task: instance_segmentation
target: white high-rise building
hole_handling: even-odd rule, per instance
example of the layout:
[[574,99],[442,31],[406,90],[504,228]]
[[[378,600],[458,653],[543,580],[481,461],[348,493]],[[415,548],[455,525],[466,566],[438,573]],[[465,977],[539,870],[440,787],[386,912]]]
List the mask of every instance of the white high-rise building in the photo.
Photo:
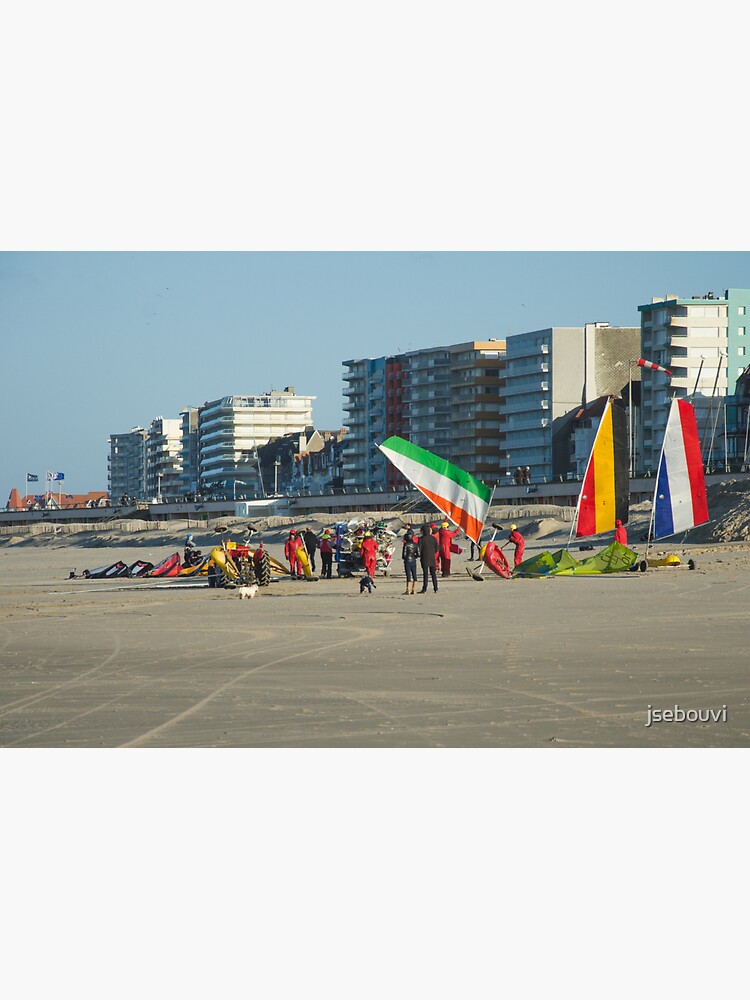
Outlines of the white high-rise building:
[[[643,369],[640,432],[642,452],[638,470],[656,473],[671,397],[688,399],[694,404],[704,462],[713,468],[736,459],[731,447],[737,442],[736,408],[724,406],[734,395],[737,381],[746,369],[750,354],[746,348],[747,330],[750,325],[750,289],[727,289],[722,297],[712,294],[682,298],[672,294],[653,298],[651,303],[637,307],[641,315],[641,353],[643,358],[669,370],[673,376],[649,369]],[[725,453],[724,415],[728,418],[728,446]]]
[[174,497],[182,493],[182,456],[181,439],[182,421],[178,418],[167,418],[158,417],[151,422],[146,445],[146,490],[148,498],[163,497]]
[[209,402],[198,408],[198,465],[201,488],[205,490],[212,484],[221,484],[219,488],[229,492],[239,483],[245,492],[248,486],[258,489],[261,485],[258,468],[257,447],[291,432],[301,432],[313,425],[312,406],[315,396],[298,395],[291,385],[280,391],[273,390],[262,395],[246,396],[231,395]]

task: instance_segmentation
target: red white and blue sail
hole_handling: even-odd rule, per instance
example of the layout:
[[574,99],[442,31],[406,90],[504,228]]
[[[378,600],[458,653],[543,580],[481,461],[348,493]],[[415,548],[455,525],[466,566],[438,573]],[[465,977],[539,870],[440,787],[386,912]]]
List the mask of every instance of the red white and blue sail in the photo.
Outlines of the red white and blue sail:
[[685,531],[708,521],[708,511],[704,473],[695,413],[692,404],[682,399],[673,398],[663,441],[654,499],[653,538],[661,538]]

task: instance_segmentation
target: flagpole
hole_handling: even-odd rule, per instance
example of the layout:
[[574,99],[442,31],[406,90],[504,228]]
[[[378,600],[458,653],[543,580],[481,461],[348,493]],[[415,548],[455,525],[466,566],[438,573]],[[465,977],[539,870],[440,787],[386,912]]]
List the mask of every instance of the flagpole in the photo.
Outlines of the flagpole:
[[696,379],[695,385],[693,391],[691,398],[691,402],[693,401],[696,394],[705,358],[701,354],[701,361]]
[[[479,569],[472,572],[467,567],[467,571],[474,579],[479,581],[485,565],[484,561],[481,558],[481,537],[484,527],[484,521],[478,535],[477,545],[480,552],[480,565]],[[493,485],[490,499],[487,510],[487,514],[490,514],[493,499],[496,486]],[[490,541],[494,541],[497,533],[497,529],[495,529],[491,537]]]
[[[496,487],[493,485],[490,498],[487,509],[487,516],[490,516],[491,509],[494,497]],[[486,518],[482,525],[478,537],[477,545],[481,546],[481,536],[486,522]]]
[[717,405],[717,410],[712,429],[711,440],[709,448],[709,464],[710,466],[710,461],[713,455],[713,451],[717,426],[719,417],[721,412],[721,406]]
[[629,401],[628,405],[629,411],[629,478],[632,478],[634,474],[633,435],[633,409],[632,386],[632,359],[628,359],[629,369]]
[[707,415],[700,443],[701,451],[701,459],[703,462],[703,452],[706,433],[710,419],[713,414],[713,402],[717,386],[720,373],[720,365],[717,365],[717,370],[709,406],[709,411]]
[[724,448],[725,468],[726,473],[730,472],[729,465],[727,435],[727,399],[725,395],[723,411]]

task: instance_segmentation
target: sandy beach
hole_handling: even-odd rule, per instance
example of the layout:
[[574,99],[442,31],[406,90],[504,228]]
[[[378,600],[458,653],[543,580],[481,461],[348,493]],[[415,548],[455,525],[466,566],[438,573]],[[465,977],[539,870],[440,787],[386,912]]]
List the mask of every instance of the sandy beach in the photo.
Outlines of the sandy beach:
[[[750,545],[743,543],[662,547],[683,553],[683,566],[599,577],[503,580],[487,572],[480,584],[467,575],[467,552],[454,558],[451,578],[441,579],[439,592],[404,597],[404,576],[396,555],[389,577],[378,577],[372,595],[360,595],[357,579],[302,582],[279,576],[253,600],[239,601],[234,591],[209,589],[205,582],[66,579],[69,571],[143,558],[153,561],[181,548],[162,533],[142,533],[122,545],[122,535],[97,533],[92,543],[56,538],[0,546],[0,745],[7,747],[737,747],[750,746],[750,680],[747,675],[746,611],[750,578]],[[649,721],[648,709],[714,710],[711,721]],[[544,534],[538,524],[526,555],[564,544],[564,525]],[[271,554],[281,559],[285,527],[262,534]],[[695,572],[687,569],[685,552],[696,560]],[[204,550],[212,536],[196,534]]]

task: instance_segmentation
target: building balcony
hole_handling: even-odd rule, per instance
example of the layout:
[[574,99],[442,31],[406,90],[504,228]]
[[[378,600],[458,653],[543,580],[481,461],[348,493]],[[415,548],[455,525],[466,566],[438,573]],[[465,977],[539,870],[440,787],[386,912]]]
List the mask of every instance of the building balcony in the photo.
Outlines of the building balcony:
[[504,393],[504,398],[508,399],[515,396],[536,394],[543,392],[549,391],[549,382],[539,379],[537,372],[537,377],[532,379],[525,380],[522,382],[520,378],[516,381],[515,379],[509,379],[506,385]]

